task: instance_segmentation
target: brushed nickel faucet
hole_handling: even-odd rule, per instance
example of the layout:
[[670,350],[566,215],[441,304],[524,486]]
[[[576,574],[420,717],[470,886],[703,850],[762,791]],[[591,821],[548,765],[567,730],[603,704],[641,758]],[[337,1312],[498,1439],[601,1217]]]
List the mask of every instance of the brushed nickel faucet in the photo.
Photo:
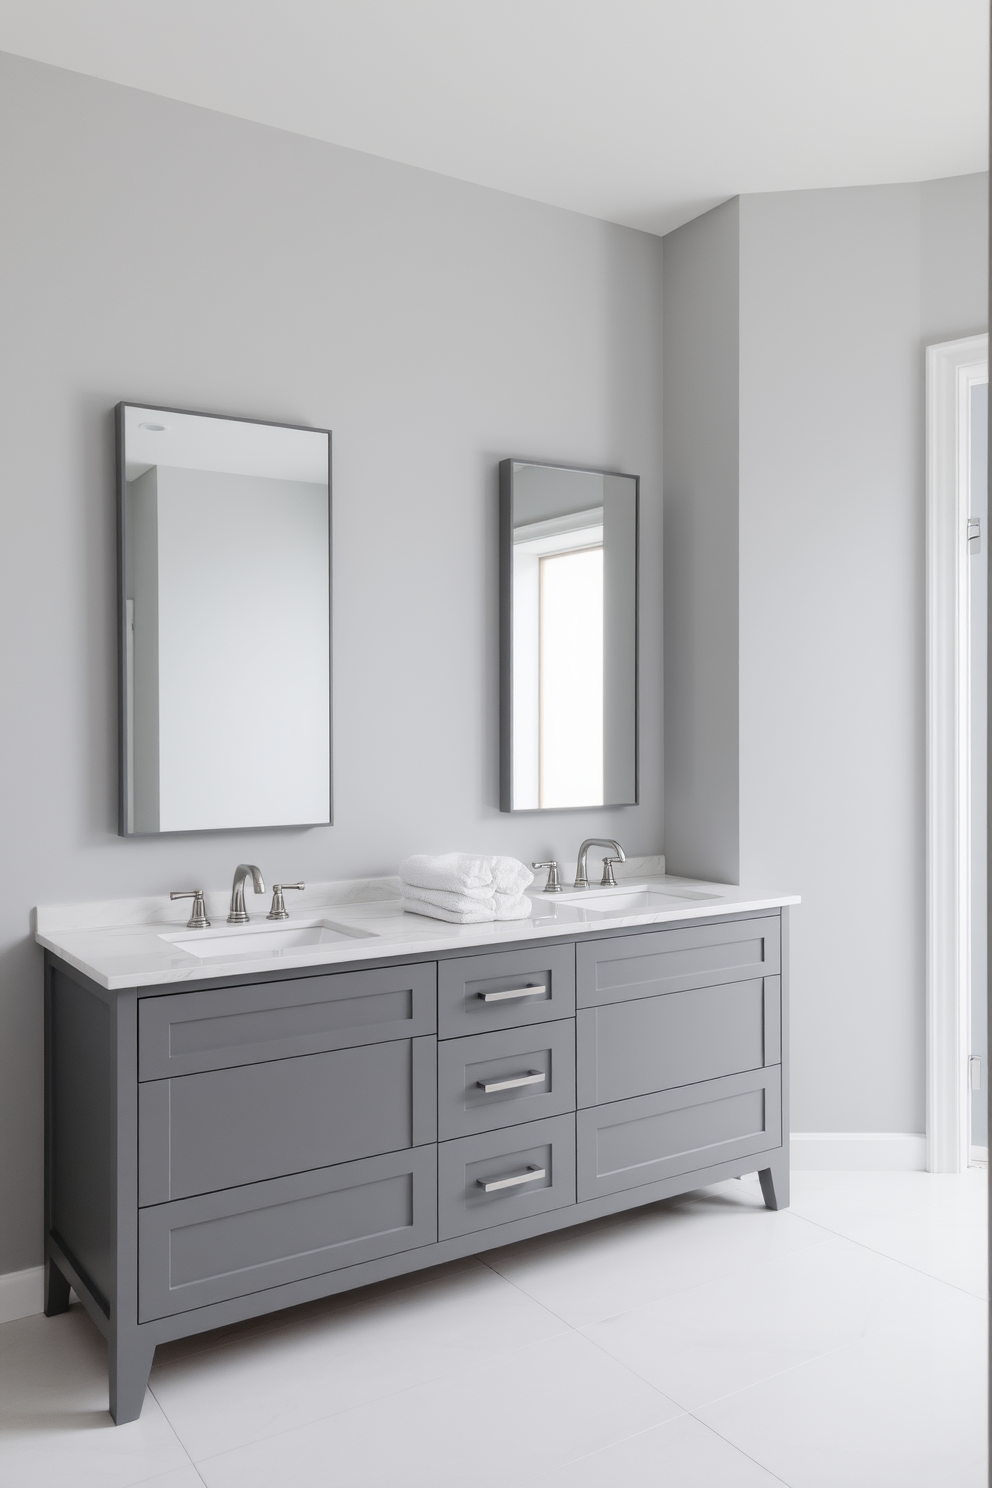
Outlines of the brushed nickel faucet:
[[601,886],[617,886],[612,865],[617,862],[622,863],[626,861],[624,852],[619,843],[611,839],[586,839],[581,845],[578,855],[574,885],[575,888],[588,888],[587,867],[587,856],[590,847],[600,846],[612,849],[612,856],[604,857]]
[[265,894],[265,886],[258,867],[254,865],[242,863],[236,869],[234,875],[230,908],[227,922],[231,924],[248,924],[250,918],[245,909],[245,882],[251,875],[255,895]]

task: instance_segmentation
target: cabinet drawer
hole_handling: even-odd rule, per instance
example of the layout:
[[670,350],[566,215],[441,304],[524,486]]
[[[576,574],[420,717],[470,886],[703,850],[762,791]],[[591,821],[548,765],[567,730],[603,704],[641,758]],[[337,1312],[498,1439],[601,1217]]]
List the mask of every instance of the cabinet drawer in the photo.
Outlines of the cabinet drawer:
[[139,1086],[139,1205],[156,1204],[431,1142],[436,1138],[436,1039],[427,1036],[150,1082]]
[[685,1085],[780,1062],[780,1032],[781,978],[772,976],[580,1009],[576,1018],[578,1106],[585,1107]]
[[780,917],[764,916],[714,925],[704,925],[639,934],[579,944],[576,955],[577,1004],[584,1007],[772,975],[780,973]]
[[148,1080],[433,1033],[436,1027],[436,963],[430,962],[415,965],[304,977],[268,983],[143,998],[139,1002],[139,1079]]
[[575,1203],[575,1116],[566,1115],[439,1144],[438,1151],[438,1191],[439,1239],[446,1239],[570,1205]]
[[571,1019],[444,1041],[438,1047],[438,1136],[444,1140],[560,1114],[575,1108],[575,1024]]
[[575,1010],[575,949],[570,945],[456,958],[438,963],[438,1028],[440,1038],[477,1034],[490,1029],[500,1029],[570,1017]]
[[139,1217],[139,1321],[145,1322],[435,1242],[436,1238],[436,1147],[428,1146],[141,1210]]
[[577,1112],[578,1197],[580,1201],[630,1189],[782,1146],[780,1067],[776,1066]]

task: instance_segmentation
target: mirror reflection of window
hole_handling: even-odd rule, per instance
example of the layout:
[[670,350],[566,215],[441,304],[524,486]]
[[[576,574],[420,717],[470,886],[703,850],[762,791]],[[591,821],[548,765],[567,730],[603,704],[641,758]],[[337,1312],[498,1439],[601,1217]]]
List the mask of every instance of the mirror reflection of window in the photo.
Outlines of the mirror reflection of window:
[[568,807],[578,801],[592,805],[603,804],[603,546],[599,545],[569,550],[540,558],[540,639],[539,804],[541,808]]
[[504,719],[504,767],[501,803],[504,810],[556,809],[631,804],[636,800],[636,649],[637,479],[633,477],[506,461],[502,468],[504,504],[504,620],[504,696],[510,704]]

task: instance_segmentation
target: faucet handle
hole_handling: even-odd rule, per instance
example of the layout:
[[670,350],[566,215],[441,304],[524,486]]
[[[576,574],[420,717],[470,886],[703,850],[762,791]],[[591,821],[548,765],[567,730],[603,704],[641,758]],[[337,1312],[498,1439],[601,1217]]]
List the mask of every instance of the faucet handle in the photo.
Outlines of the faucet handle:
[[279,920],[289,918],[289,914],[286,909],[283,897],[283,890],[305,890],[305,883],[301,881],[294,884],[273,884],[273,897],[271,909],[265,918],[272,920]]
[[617,857],[604,857],[603,862],[603,872],[601,880],[601,887],[615,887],[617,886],[614,874],[614,864],[625,862],[625,858]]
[[206,915],[203,889],[197,889],[188,891],[171,891],[169,899],[174,900],[192,897],[193,901],[190,918],[187,923],[187,929],[201,929],[210,927],[210,922]]
[[561,892],[561,886],[557,861],[552,860],[548,862],[532,862],[532,868],[537,869],[548,868],[548,876],[544,892],[549,893]]

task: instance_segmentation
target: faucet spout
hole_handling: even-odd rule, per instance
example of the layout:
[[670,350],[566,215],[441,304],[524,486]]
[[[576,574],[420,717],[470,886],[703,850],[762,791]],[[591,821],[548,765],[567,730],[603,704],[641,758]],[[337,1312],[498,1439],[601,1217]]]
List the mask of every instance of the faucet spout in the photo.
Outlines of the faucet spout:
[[245,909],[245,882],[251,876],[254,893],[259,896],[265,893],[265,887],[259,868],[252,864],[240,863],[234,872],[230,910],[227,922],[233,924],[247,924],[250,918]]
[[[586,839],[581,845],[577,859],[574,888],[588,888],[587,865],[588,850],[592,847],[598,846],[610,849],[612,858],[622,863],[626,861],[624,851],[617,841],[610,839]],[[608,873],[604,867],[604,884],[612,883],[612,865]]]

